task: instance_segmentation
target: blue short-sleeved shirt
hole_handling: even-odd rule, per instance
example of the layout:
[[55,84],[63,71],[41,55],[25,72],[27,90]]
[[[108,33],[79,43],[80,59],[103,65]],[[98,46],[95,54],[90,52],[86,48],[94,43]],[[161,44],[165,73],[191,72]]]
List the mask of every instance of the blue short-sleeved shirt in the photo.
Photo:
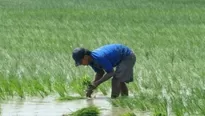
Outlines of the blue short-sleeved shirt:
[[110,45],[106,45],[94,50],[91,52],[91,56],[93,60],[93,62],[89,64],[93,69],[95,72],[99,72],[98,71],[103,69],[104,70],[108,73],[112,71],[113,69],[113,67],[117,66],[124,57],[130,55],[132,51],[126,46],[125,46],[121,44],[108,44]]

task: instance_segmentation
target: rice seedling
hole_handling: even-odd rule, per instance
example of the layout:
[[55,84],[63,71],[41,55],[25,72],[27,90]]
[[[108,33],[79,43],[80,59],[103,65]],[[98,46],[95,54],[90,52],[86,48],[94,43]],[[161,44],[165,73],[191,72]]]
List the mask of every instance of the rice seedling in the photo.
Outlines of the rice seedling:
[[88,106],[90,107],[86,107],[78,110],[74,112],[69,115],[63,115],[66,116],[99,116],[100,112],[100,111],[97,107],[93,106]]

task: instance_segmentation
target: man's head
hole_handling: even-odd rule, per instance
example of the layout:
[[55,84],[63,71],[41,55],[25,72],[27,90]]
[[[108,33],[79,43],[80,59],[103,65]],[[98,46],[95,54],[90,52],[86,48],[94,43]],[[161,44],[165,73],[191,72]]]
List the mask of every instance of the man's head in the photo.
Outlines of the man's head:
[[91,51],[88,50],[84,48],[75,48],[72,53],[72,56],[75,61],[75,65],[77,66],[82,65],[88,65],[89,64],[91,60],[91,55],[90,57]]

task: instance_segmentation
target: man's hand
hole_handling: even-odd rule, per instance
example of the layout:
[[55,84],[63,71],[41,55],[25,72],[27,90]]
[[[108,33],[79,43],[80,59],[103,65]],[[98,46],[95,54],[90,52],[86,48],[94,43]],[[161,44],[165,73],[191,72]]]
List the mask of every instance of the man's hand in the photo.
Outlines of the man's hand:
[[89,85],[88,86],[86,92],[86,97],[92,98],[91,97],[91,93],[92,95],[93,91],[96,87],[91,84]]
[[86,92],[86,97],[91,98],[91,94],[93,93],[93,90],[89,90],[87,91]]

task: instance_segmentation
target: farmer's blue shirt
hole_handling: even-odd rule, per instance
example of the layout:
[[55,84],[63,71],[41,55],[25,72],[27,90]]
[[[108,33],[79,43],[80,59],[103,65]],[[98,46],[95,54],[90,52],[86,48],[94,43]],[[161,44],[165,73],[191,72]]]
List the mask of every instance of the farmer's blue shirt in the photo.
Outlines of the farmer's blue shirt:
[[112,71],[113,69],[113,67],[117,66],[124,57],[130,55],[132,51],[127,47],[121,44],[108,44],[110,45],[106,45],[101,47],[97,49],[92,51],[91,54],[92,59],[93,57],[93,62],[89,64],[93,69],[96,73],[97,72],[103,69],[108,73]]

